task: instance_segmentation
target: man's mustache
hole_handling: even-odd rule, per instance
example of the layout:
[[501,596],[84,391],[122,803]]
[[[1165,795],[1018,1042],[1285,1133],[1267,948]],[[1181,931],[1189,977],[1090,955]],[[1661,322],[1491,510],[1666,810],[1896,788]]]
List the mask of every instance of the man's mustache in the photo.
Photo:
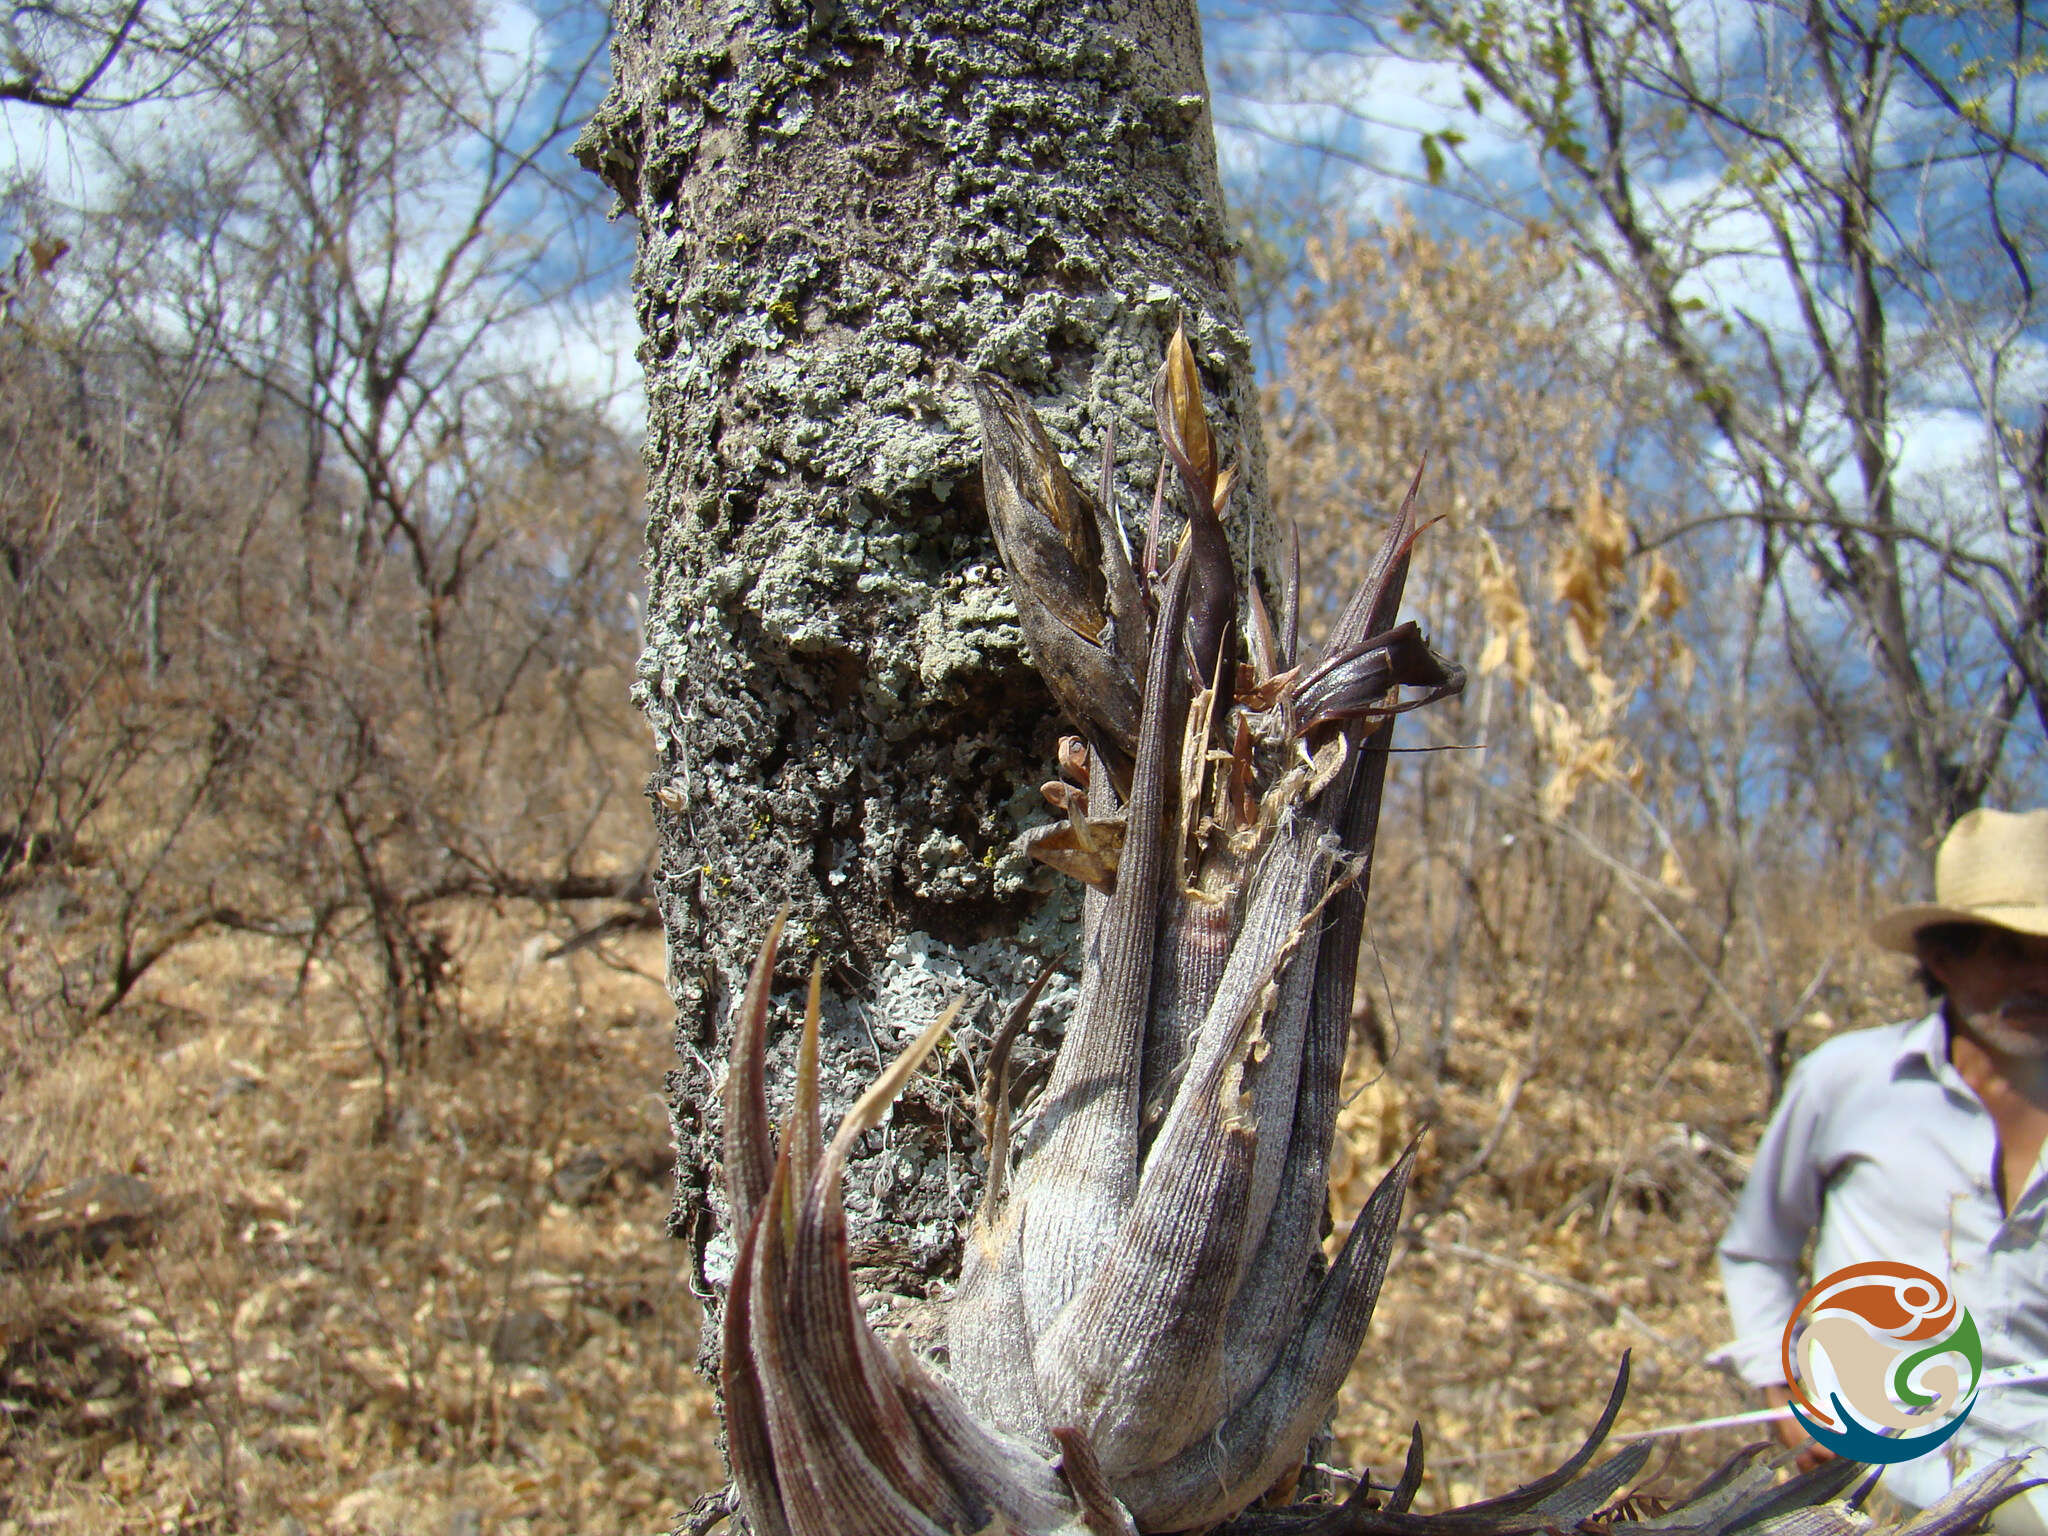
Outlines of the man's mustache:
[[[2007,994],[1994,1007],[1969,1019],[1968,1027],[1984,1044],[2006,1055],[2030,1057],[2048,1055],[2048,1030],[2038,1029],[2039,1022],[2048,1016],[2048,992],[2028,989]],[[2027,1027],[2031,1019],[2036,1027]]]

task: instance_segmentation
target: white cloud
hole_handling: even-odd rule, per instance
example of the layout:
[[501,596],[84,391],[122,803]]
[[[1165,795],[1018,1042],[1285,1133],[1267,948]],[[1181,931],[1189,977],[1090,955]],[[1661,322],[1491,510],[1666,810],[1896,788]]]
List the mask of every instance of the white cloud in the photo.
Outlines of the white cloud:
[[1919,486],[1957,488],[1973,485],[1988,493],[1992,469],[1989,453],[1990,442],[1983,417],[1974,411],[1949,408],[1903,409],[1895,413],[1890,443],[1899,479]]
[[543,64],[554,46],[538,13],[516,0],[499,0],[484,17],[478,46],[480,90],[495,98],[519,87]]
[[635,355],[640,336],[630,294],[622,287],[617,291],[581,296],[496,330],[491,337],[491,357],[510,371],[522,372],[577,396],[604,402],[607,419],[619,430],[633,436],[644,430],[646,410],[644,373]]
[[1522,140],[1494,118],[1472,109],[1465,99],[1465,75],[1448,61],[1407,58],[1346,43],[1342,36],[1286,29],[1271,21],[1261,26],[1210,27],[1228,58],[1215,99],[1219,153],[1226,177],[1239,181],[1316,183],[1332,202],[1364,217],[1381,217],[1428,176],[1422,136],[1449,130],[1463,137],[1454,154],[1475,169],[1517,171],[1533,163]]

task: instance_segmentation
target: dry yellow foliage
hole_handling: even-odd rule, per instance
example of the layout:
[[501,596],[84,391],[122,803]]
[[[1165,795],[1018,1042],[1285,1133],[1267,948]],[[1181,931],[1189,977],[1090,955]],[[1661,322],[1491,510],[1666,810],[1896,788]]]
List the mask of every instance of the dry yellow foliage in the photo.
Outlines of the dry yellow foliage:
[[1506,667],[1514,680],[1525,685],[1535,677],[1536,661],[1530,612],[1513,574],[1494,539],[1482,528],[1476,530],[1481,563],[1478,575],[1478,592],[1487,626],[1487,636],[1477,664],[1481,673],[1491,673]]
[[[1309,244],[1308,258],[1321,290],[1299,297],[1285,383],[1270,396],[1278,445],[1272,473],[1279,507],[1301,524],[1308,568],[1329,583],[1303,599],[1314,614],[1354,575],[1373,530],[1358,511],[1393,507],[1416,464],[1431,455],[1423,504],[1447,520],[1420,545],[1435,632],[1460,637],[1481,678],[1512,688],[1515,729],[1488,720],[1489,763],[1527,756],[1531,795],[1549,817],[1564,815],[1587,783],[1635,784],[1642,773],[1623,725],[1641,689],[1691,658],[1673,622],[1688,601],[1684,583],[1662,554],[1642,555],[1626,492],[1606,466],[1615,446],[1648,407],[1640,381],[1588,343],[1606,319],[1574,278],[1569,252],[1537,230],[1481,241],[1436,236],[1404,213],[1356,238],[1337,231]],[[1548,593],[1547,608],[1532,607],[1529,588]]]

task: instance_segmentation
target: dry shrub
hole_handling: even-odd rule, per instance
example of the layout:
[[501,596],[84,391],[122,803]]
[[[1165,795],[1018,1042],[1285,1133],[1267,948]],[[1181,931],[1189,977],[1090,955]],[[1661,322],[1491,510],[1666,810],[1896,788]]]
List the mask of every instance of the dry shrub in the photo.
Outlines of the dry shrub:
[[627,696],[637,636],[640,462],[603,398],[541,378],[504,330],[597,276],[573,230],[588,198],[546,174],[572,129],[579,84],[513,58],[472,8],[253,5],[238,11],[232,40],[192,61],[188,120],[102,144],[103,203],[80,210],[17,194],[1,229],[25,242],[0,291],[0,684],[14,726],[0,738],[0,1529],[528,1530],[645,1529],[712,1475],[705,1389],[681,1371],[696,1343],[680,1255],[661,1237],[671,1162],[656,1086],[670,1054],[646,888],[645,738]]
[[[1357,1053],[1335,1182],[1337,1215],[1348,1219],[1405,1136],[1429,1127],[1410,1205],[1409,1248],[1396,1259],[1362,1357],[1339,1408],[1335,1464],[1397,1470],[1411,1422],[1421,1421],[1432,1450],[1431,1501],[1448,1504],[1496,1493],[1547,1469],[1590,1423],[1625,1349],[1633,1352],[1634,1384],[1619,1428],[1627,1432],[1759,1407],[1746,1388],[1702,1360],[1729,1335],[1711,1250],[1728,1216],[1766,1107],[1767,1075],[1657,933],[1631,914],[1613,884],[1553,960],[1553,978],[1529,951],[1469,963],[1470,1000],[1441,1074],[1428,1073],[1416,1048],[1400,1047],[1384,1070],[1369,1045]],[[1795,1056],[1839,1028],[1876,1024],[1918,1009],[1896,963],[1873,956],[1837,971],[1837,983],[1791,1022]],[[1388,985],[1377,1012],[1397,1025],[1428,998],[1428,978],[1403,957],[1403,923],[1385,898],[1376,938]],[[1762,1432],[1734,1428],[1665,1442],[1673,1458],[1648,1483],[1671,1493]],[[1857,909],[1828,892],[1804,891],[1804,924],[1815,944],[1853,940]],[[1553,873],[1537,893],[1584,919],[1567,874]]]
[[[224,421],[109,420],[128,401],[64,398],[45,349],[19,333],[0,333],[0,363],[19,384],[0,516],[19,571],[6,596],[4,658],[23,729],[10,737],[3,770],[8,886],[53,885],[44,900],[101,918],[84,947],[49,938],[15,1003],[105,1011],[170,947],[205,928],[242,928],[298,941],[310,953],[361,947],[372,957],[364,977],[395,1051],[409,1050],[441,978],[423,907],[469,893],[535,900],[633,891],[645,832],[633,784],[640,746],[627,701],[638,468],[630,445],[589,411],[543,395],[508,404],[497,461],[465,486],[489,547],[460,587],[426,591],[403,564],[361,558],[342,484],[293,480],[307,444],[291,432],[239,436],[235,407],[260,416],[260,404],[225,383],[211,386]],[[139,497],[108,468],[108,434],[127,430],[150,441],[149,497]],[[203,449],[163,446],[203,434]]]
[[389,1067],[403,1066],[454,1004],[443,904],[471,897],[553,906],[612,894],[648,923],[642,734],[626,697],[637,636],[638,451],[601,399],[504,356],[512,327],[596,279],[580,234],[591,209],[540,169],[572,131],[580,67],[513,57],[472,9],[263,6],[239,12],[232,42],[192,62],[193,128],[107,140],[96,149],[101,203],[68,210],[21,191],[4,228],[25,241],[0,294],[0,684],[19,724],[0,744],[0,890],[31,891],[51,920],[13,924],[0,984],[46,1035],[110,1010],[169,952],[197,935],[226,930],[268,934],[345,977]]

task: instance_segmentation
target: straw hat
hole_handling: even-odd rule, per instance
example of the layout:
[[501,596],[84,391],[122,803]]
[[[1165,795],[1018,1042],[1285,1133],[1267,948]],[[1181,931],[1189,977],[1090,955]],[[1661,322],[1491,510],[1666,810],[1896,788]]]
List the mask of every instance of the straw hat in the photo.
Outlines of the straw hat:
[[1956,821],[1936,852],[1935,903],[1903,906],[1880,917],[1868,931],[1879,946],[1908,954],[1915,953],[1915,934],[1931,924],[1958,922],[1991,925],[2030,935],[2048,935],[2048,808],[2018,814],[1978,808]]

